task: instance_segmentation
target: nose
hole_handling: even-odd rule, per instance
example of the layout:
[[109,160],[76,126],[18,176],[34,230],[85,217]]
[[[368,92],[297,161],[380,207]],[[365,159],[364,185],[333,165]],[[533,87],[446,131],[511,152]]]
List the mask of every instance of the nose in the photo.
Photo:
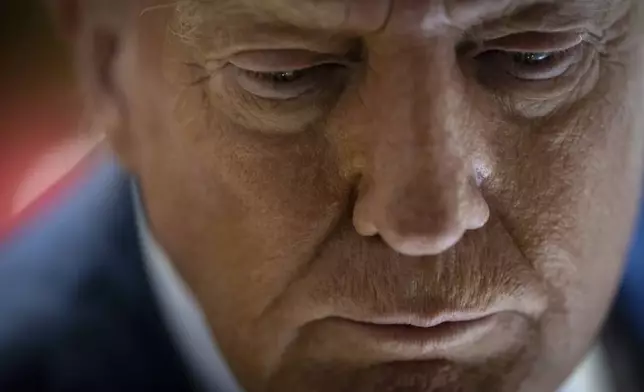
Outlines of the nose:
[[[454,74],[442,56],[437,62],[415,56],[405,64],[415,77],[409,79],[406,74],[386,73],[390,77],[373,80],[364,88],[373,89],[362,95],[367,98],[363,105],[370,110],[363,121],[369,121],[371,141],[369,150],[366,154],[368,162],[363,171],[353,215],[354,227],[359,234],[366,236],[379,235],[388,245],[399,253],[411,256],[436,255],[454,246],[468,230],[479,229],[485,225],[490,215],[489,208],[478,185],[473,153],[482,149],[476,147],[476,119],[472,124],[473,112],[467,103],[469,98],[459,88],[459,76]],[[379,64],[386,68],[397,69],[399,64]],[[402,55],[395,58],[399,62],[406,60]],[[414,65],[422,68],[413,72]]]
[[436,175],[419,171],[393,182],[385,183],[372,180],[365,183],[354,208],[353,220],[356,231],[363,236],[379,235],[392,249],[404,255],[417,256],[437,255],[454,246],[468,230],[474,230],[483,227],[489,219],[489,208],[474,182],[446,176],[432,179]]

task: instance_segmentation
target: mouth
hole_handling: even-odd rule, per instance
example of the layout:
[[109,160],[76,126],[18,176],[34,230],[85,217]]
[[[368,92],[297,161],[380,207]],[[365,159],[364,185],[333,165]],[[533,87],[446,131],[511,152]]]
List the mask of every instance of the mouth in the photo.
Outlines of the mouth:
[[359,321],[346,319],[338,322],[345,322],[349,328],[353,328],[378,341],[384,343],[393,342],[422,347],[424,351],[430,350],[432,351],[441,350],[475,341],[497,326],[500,320],[498,314],[448,314],[429,319],[425,319],[418,317],[390,318],[378,319],[371,321]]
[[459,361],[479,361],[504,351],[512,349],[526,326],[526,318],[514,312],[498,312],[494,313],[447,313],[436,317],[426,318],[413,316],[409,317],[384,317],[367,320],[356,320],[344,318],[329,318],[324,321],[328,334],[340,340],[345,348],[351,350],[356,356],[395,361],[409,361],[439,359],[447,359]]
[[432,317],[428,317],[416,314],[406,315],[380,316],[366,319],[359,319],[347,318],[347,320],[362,324],[380,327],[404,327],[420,329],[447,328],[451,325],[473,323],[491,317],[501,312],[443,312]]

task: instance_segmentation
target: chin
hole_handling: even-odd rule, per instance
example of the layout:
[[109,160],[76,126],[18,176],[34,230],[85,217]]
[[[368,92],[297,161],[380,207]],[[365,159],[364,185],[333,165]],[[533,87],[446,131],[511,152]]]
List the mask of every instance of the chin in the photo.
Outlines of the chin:
[[443,360],[393,362],[360,367],[356,366],[325,364],[318,363],[298,366],[281,372],[271,381],[268,391],[273,392],[283,391],[296,392],[515,392],[533,390],[523,388],[522,383],[531,372],[534,361],[527,352],[523,351],[512,356],[491,359],[482,364],[472,365],[465,365]]

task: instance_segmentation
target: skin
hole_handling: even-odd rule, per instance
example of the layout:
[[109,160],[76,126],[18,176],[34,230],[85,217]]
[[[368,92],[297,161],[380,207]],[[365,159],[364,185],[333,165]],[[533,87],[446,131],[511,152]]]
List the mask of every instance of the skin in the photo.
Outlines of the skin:
[[[82,2],[67,1],[63,17],[75,37],[90,109],[125,166],[138,178],[152,230],[200,301],[214,335],[238,380],[249,391],[554,391],[583,356],[600,328],[618,282],[639,195],[644,140],[641,133],[642,49],[636,1],[555,1],[545,5],[526,0],[432,1],[289,0],[177,3],[94,0]],[[385,342],[370,337],[363,322],[382,322],[384,317],[413,320],[497,312],[494,327],[482,336],[426,345]],[[558,61],[535,66],[518,61],[513,52],[553,52],[570,48]],[[243,71],[274,72],[308,68],[303,77],[277,85]]]

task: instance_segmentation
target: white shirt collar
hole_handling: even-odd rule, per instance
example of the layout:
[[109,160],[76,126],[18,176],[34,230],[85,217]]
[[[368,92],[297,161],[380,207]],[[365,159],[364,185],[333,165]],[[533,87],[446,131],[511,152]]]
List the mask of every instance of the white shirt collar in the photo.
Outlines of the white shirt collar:
[[602,345],[598,342],[589,353],[584,360],[566,382],[560,391],[563,392],[616,392],[613,380],[609,370],[610,368],[605,351]]
[[[135,198],[137,222],[145,267],[150,279],[153,292],[159,303],[162,314],[178,349],[189,368],[197,379],[197,384],[204,386],[207,391],[230,392],[238,392],[242,391],[225,361],[211,333],[200,306],[191,291],[175,269],[164,251],[154,238],[149,228],[135,187],[134,194]],[[564,384],[560,392],[615,392],[608,370],[609,366],[601,345],[597,345]]]

